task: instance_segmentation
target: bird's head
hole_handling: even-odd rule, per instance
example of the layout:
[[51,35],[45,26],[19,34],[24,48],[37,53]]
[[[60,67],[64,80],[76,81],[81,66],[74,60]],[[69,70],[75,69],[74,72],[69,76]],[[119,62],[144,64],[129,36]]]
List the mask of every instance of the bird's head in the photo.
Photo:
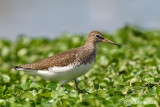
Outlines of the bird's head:
[[87,42],[91,42],[97,44],[95,43],[104,42],[112,44],[119,46],[120,46],[120,45],[105,38],[105,37],[101,32],[97,31],[91,31],[89,34],[87,41]]

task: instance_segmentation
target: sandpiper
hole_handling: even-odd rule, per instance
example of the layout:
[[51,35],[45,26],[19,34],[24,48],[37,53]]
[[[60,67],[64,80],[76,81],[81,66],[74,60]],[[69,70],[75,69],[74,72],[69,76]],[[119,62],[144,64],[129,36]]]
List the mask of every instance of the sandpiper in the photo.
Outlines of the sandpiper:
[[39,76],[45,79],[46,80],[58,82],[61,82],[62,86],[67,83],[71,80],[75,80],[75,85],[77,90],[79,90],[79,89],[76,78],[88,72],[91,67],[94,63],[96,57],[97,43],[102,42],[104,42],[114,44],[120,46],[120,45],[105,38],[103,34],[101,32],[97,31],[91,31],[88,36],[88,38],[84,46],[79,47],[62,53],[60,53],[50,57],[37,62],[16,66],[12,69],[15,70],[22,70],[26,72],[27,73]]

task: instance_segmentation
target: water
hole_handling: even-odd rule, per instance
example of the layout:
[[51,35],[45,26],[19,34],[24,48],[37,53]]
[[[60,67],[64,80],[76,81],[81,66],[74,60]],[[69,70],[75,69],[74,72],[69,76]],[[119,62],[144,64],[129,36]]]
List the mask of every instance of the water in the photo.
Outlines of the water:
[[128,0],[100,0],[102,1],[96,0],[79,0],[81,1],[75,0],[44,0],[46,1],[38,0],[13,0],[15,1],[8,0],[0,1],[0,38],[15,39],[21,34],[24,34],[30,37],[47,37],[52,38],[56,37],[65,32],[74,33],[88,33],[92,30],[99,30],[108,32],[113,33],[117,29],[124,26],[125,24],[129,24],[138,26],[145,29],[160,29],[160,12],[159,14],[160,6],[160,0],[136,0],[132,1]]

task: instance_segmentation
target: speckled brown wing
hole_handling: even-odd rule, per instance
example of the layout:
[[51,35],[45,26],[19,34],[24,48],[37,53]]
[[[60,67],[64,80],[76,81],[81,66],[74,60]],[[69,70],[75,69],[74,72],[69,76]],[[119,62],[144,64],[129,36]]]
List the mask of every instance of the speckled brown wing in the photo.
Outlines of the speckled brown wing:
[[48,68],[55,66],[62,67],[66,66],[70,64],[74,64],[78,63],[82,64],[82,63],[84,64],[92,62],[94,59],[95,61],[96,53],[96,49],[94,48],[89,48],[89,49],[86,47],[82,46],[82,47],[77,48],[61,53],[55,55],[50,57],[37,62],[32,63],[28,64],[20,65],[21,66],[17,66],[13,69],[18,70],[20,68],[24,69],[25,70],[48,70]]
[[46,70],[51,67],[56,66],[62,66],[60,67],[66,66],[72,63],[76,63],[78,61],[76,55],[77,57],[78,52],[77,48],[75,49],[61,53],[55,55],[50,57],[37,62],[32,63],[28,64],[21,65],[19,66],[14,67],[17,68],[22,68],[28,70],[26,69],[33,70]]

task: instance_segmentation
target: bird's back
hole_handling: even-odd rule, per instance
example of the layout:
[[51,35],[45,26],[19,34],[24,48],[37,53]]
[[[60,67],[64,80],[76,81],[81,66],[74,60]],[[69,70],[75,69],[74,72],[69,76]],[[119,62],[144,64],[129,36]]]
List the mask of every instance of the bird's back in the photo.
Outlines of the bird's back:
[[91,48],[92,49],[89,49],[84,46],[77,48],[61,53],[55,55],[50,57],[37,62],[32,63],[28,64],[20,65],[21,66],[17,66],[13,69],[18,70],[18,68],[26,70],[49,70],[47,69],[54,66],[58,67],[62,67],[67,66],[70,64],[76,64],[78,63],[83,64],[81,63],[86,64],[91,62],[95,59],[96,55],[96,50]]

